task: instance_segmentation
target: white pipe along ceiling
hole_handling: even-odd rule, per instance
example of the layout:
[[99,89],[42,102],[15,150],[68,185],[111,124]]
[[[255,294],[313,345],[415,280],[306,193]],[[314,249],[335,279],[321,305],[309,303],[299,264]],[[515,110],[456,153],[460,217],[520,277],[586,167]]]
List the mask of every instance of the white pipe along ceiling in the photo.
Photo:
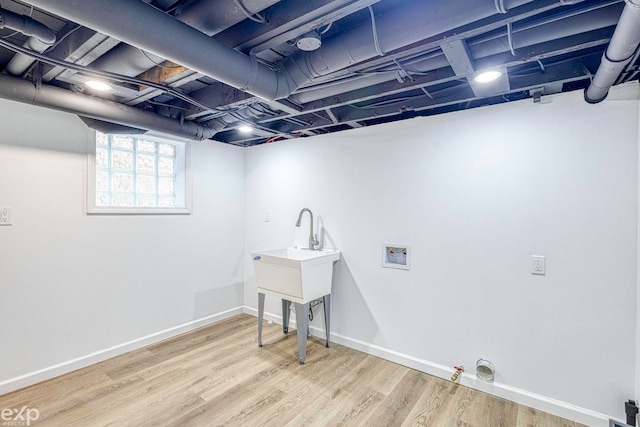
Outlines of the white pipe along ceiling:
[[[110,0],[4,0],[0,12],[0,97],[78,114],[89,126],[105,131],[123,133],[158,132],[196,140],[209,139],[242,146],[328,133],[352,128],[530,98],[533,103],[550,94],[583,89],[586,102],[597,103],[605,99],[610,87],[639,78],[640,0],[318,0]],[[500,71],[499,77],[491,83],[478,83],[475,78],[483,71]],[[111,89],[100,92],[85,85],[90,79],[107,82]],[[237,130],[243,124],[253,129],[248,133]]]
[[[56,39],[55,33],[44,25],[34,20],[27,16],[20,15],[5,11],[0,16],[0,28],[9,29],[30,37],[23,46],[36,52],[41,53],[47,50],[55,43]],[[27,55],[17,53],[6,66],[6,70],[10,73],[15,75],[23,73],[35,60]]]

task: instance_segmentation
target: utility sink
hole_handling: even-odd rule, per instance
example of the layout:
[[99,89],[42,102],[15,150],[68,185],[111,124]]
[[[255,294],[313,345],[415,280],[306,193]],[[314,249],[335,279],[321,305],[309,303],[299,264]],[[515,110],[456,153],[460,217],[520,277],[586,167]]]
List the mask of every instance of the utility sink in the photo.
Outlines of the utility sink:
[[293,247],[251,253],[255,270],[258,292],[273,295],[295,303],[305,304],[315,299],[320,298],[331,293],[333,264],[340,259],[340,251],[335,249],[312,250]]

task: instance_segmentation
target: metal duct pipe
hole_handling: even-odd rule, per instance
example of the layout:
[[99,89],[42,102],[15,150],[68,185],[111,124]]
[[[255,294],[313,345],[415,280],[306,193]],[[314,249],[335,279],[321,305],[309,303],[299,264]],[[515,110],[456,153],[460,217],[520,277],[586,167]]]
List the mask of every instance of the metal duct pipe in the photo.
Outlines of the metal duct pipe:
[[148,131],[141,129],[128,126],[125,126],[91,118],[80,116],[78,117],[89,127],[103,133],[118,134],[143,134]]
[[[236,5],[234,0],[215,1],[215,8],[210,0],[191,0],[182,4],[176,9],[175,18],[193,27],[210,36],[214,35],[240,22],[246,18]],[[142,53],[139,49],[124,43],[122,43],[98,58],[92,63],[92,67],[103,70],[126,75],[131,77],[136,76],[162,62],[163,58],[155,55]],[[242,4],[249,13],[255,14],[275,4],[281,0],[242,0]]]
[[[513,36],[513,43],[516,49],[532,46],[553,40],[612,26],[617,23],[622,9],[622,5],[614,4],[603,10],[597,10],[593,13],[587,12],[579,14],[575,14],[563,19],[554,19],[550,22],[539,22],[534,25],[528,24],[523,28],[514,29]],[[306,88],[291,96],[291,100],[303,104],[328,97],[393,80],[397,77],[392,69],[390,72],[363,77],[348,79],[337,84],[333,83],[321,84],[316,87]],[[479,41],[468,45],[469,52],[474,60],[480,59],[504,53],[510,51],[507,35],[501,36]],[[450,65],[444,54],[439,50],[433,52],[423,59],[404,65],[408,70],[422,73],[444,68]]]
[[77,23],[179,64],[258,97],[268,100],[273,100],[287,97],[293,89],[290,79],[281,71],[274,71],[256,60],[221,43],[192,27],[141,1],[119,0],[104,1],[98,0],[29,0],[29,4]]
[[[614,26],[618,22],[623,6],[619,4],[614,4],[603,8],[589,10],[579,14],[573,13],[567,17],[552,17],[550,22],[538,22],[521,26],[514,25],[512,35],[513,45],[516,52],[520,48],[531,46],[579,34]],[[482,58],[510,51],[508,35],[504,35],[486,40],[480,40],[467,46],[473,58]]]
[[0,97],[16,101],[76,114],[87,117],[123,125],[195,140],[201,140],[211,138],[216,131],[191,122],[179,123],[179,121],[160,116],[153,113],[102,99],[72,92],[57,87],[44,84],[38,87],[28,80],[0,74]]
[[631,60],[640,42],[640,0],[626,0],[626,4],[621,15],[617,26],[607,49],[603,55],[600,65],[590,84],[585,91],[584,95],[585,99],[588,103],[598,103],[605,99],[610,88],[615,82],[623,70]]
[[[211,0],[188,0],[178,6],[175,12],[175,18],[197,29],[210,36],[212,36],[248,18],[243,11],[237,5],[238,0],[219,0],[212,4]],[[240,4],[249,14],[254,15],[272,6],[281,0],[239,0]]]
[[137,76],[162,62],[165,59],[147,52],[143,53],[140,49],[121,42],[104,54],[95,59],[91,64],[91,67],[100,70],[119,74],[131,77]]
[[[310,53],[298,52],[283,61],[283,68],[288,72],[298,88],[315,78],[340,70],[350,65],[378,57],[380,49],[384,54],[447,31],[499,13],[492,1],[467,1],[433,0],[412,3],[412,7],[398,7],[387,13],[375,18],[375,30],[379,43],[375,46],[373,33],[374,29],[373,22],[367,22],[351,30],[323,41],[322,48]],[[532,2],[534,0],[505,0],[505,8],[510,9]]]
[[[20,15],[4,10],[0,10],[0,30],[5,28],[16,31],[30,37],[23,46],[37,52],[42,53],[55,43],[56,39],[55,33],[45,25],[27,16]],[[36,60],[26,55],[18,53],[17,52],[5,68],[9,73],[16,75],[21,75]]]
[[[274,71],[243,54],[220,43],[191,27],[142,2],[137,1],[115,0],[108,2],[97,0],[29,0],[30,4],[113,37],[189,68],[268,101],[287,97],[297,88],[320,76],[372,58],[379,54],[373,42],[371,24],[362,25],[342,35],[328,39],[323,48],[311,53],[298,53],[284,61],[285,72]],[[488,1],[452,2],[448,0],[435,0],[428,2],[417,2],[414,7],[399,8],[377,19],[376,28],[380,48],[384,51],[394,50],[440,33],[498,13],[494,3]],[[528,3],[534,0],[505,0],[505,8],[510,9]]]
[[[367,23],[327,40],[321,49],[311,53],[300,52],[283,61],[284,72],[278,70],[274,71],[243,54],[220,43],[191,27],[142,2],[122,0],[113,0],[109,3],[98,0],[29,0],[33,5],[86,26],[187,67],[263,99],[270,100],[285,98],[297,88],[309,83],[312,79],[344,68],[352,64],[368,60],[379,55],[378,51],[387,52],[498,13],[493,2],[485,1],[452,2],[448,0],[435,0],[428,2],[418,2],[411,8],[398,8],[376,19],[376,32],[379,42],[377,48],[373,42],[372,25]],[[510,9],[529,3],[534,0],[505,0],[506,9]]]
[[[347,78],[337,82],[331,82],[310,87],[303,90],[290,96],[290,100],[300,104],[304,104],[328,97],[340,95],[340,94],[388,82],[397,79],[396,71],[392,70],[393,71],[383,72],[362,76],[357,76],[353,78]],[[418,71],[423,73],[450,66],[449,62],[443,53],[440,52],[427,59],[419,62],[420,67]],[[410,67],[413,71],[419,68],[414,65]]]

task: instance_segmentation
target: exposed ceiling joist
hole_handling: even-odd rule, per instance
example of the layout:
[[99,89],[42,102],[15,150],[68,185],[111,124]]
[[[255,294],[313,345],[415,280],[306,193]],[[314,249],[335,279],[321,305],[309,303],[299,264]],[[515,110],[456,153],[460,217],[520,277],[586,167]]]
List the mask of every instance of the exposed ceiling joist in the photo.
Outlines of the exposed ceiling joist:
[[[16,51],[48,65],[30,67],[22,77],[32,80],[37,93],[40,78],[64,98],[71,92],[81,92],[79,105],[95,105],[90,99],[101,98],[142,113],[147,126],[196,130],[195,134],[242,147],[285,138],[297,138],[425,115],[526,98],[537,100],[550,94],[589,86],[591,76],[599,69],[600,59],[611,40],[626,4],[624,0],[504,0],[505,13],[490,2],[433,0],[243,0],[245,12],[237,8],[236,0],[219,0],[217,9],[205,0],[153,2],[164,14],[144,2],[117,1],[118,13],[96,0],[85,0],[75,9],[63,0],[26,0],[33,8],[15,0],[4,0],[2,8],[31,17],[50,27],[58,38],[53,47],[38,56],[21,46],[31,37],[18,30],[0,28],[0,67],[4,68]],[[616,84],[640,77],[640,55],[632,55],[621,67]],[[299,52],[295,42],[309,30],[319,31],[322,42],[317,51]],[[503,74],[492,86],[478,84],[473,78],[484,69],[499,69]],[[83,84],[96,75],[107,78],[113,89],[99,94]],[[253,124],[254,132],[248,136],[237,131],[239,123]],[[108,122],[95,108],[86,115]],[[63,108],[65,101],[52,99],[50,104]],[[108,108],[121,123],[128,119]],[[631,13],[631,30],[640,25]],[[219,55],[208,54],[212,43]],[[148,24],[162,22],[167,27]],[[95,11],[106,7],[103,15]]]

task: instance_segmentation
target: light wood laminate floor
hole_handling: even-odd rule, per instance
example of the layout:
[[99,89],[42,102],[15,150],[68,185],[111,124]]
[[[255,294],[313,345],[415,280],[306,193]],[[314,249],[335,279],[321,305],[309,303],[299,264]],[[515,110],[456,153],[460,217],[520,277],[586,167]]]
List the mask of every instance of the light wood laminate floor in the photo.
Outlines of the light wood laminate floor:
[[212,325],[0,397],[0,408],[38,408],[41,417],[31,426],[228,426],[457,426],[472,427],[506,426],[580,426],[575,423],[434,377],[337,344],[325,349],[323,339],[309,338],[306,365],[298,364],[296,334],[283,335],[278,324],[265,324],[262,349],[257,347],[257,321],[255,317],[240,315]]

